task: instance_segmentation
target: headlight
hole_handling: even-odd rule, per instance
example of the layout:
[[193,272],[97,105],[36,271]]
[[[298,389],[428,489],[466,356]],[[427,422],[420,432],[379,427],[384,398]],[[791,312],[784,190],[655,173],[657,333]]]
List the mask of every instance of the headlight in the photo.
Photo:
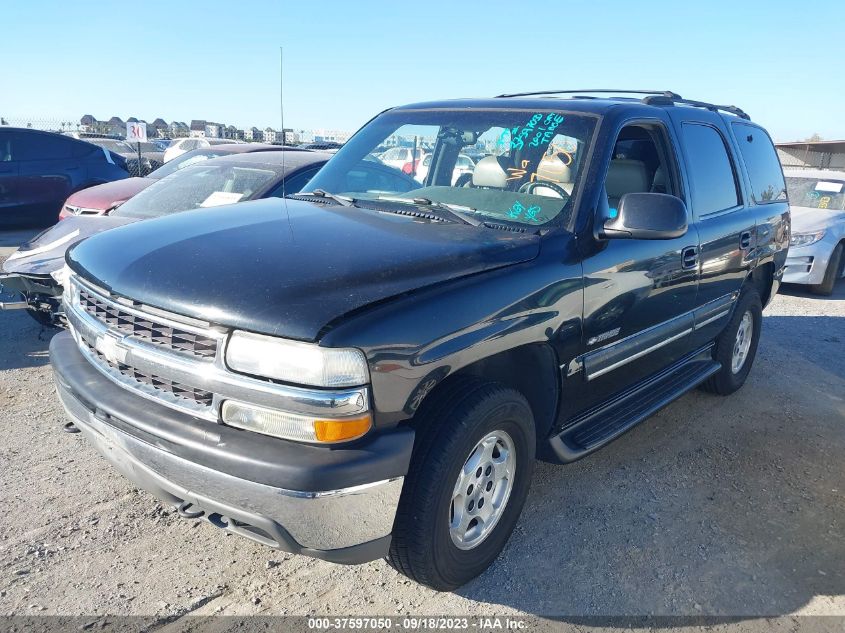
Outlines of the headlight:
[[810,245],[815,243],[822,239],[825,234],[825,230],[803,233],[793,233],[790,238],[790,246],[794,246],[797,247]]
[[367,414],[355,418],[339,419],[319,419],[290,412],[275,410],[227,399],[222,405],[222,420],[224,424],[246,430],[290,440],[319,443],[331,443],[356,439],[367,433],[371,427],[371,416]]
[[324,348],[317,345],[235,330],[231,336],[226,351],[226,362],[231,369],[244,373],[281,380],[287,382],[322,387],[344,387],[364,385],[370,381],[366,358],[359,349]]

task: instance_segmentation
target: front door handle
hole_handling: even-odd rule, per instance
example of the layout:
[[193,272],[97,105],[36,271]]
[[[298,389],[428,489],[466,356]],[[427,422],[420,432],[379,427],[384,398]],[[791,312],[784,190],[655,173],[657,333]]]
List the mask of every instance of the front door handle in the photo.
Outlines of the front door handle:
[[689,246],[681,250],[682,268],[685,270],[695,270],[698,266],[698,256],[699,250],[698,246]]
[[741,250],[748,250],[751,245],[751,231],[743,231],[740,235],[740,246]]

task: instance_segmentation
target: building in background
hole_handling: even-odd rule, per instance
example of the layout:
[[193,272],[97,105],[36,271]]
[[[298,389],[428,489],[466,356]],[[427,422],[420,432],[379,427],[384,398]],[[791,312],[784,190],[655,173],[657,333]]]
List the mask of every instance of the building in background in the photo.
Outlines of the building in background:
[[800,169],[802,168],[813,169],[845,170],[845,140],[835,140],[829,141],[819,140],[817,141],[799,141],[776,144],[778,155],[784,168]]
[[190,137],[195,138],[204,138],[206,135],[206,120],[192,120],[190,126]]
[[243,130],[243,140],[250,142],[258,142],[263,141],[263,132],[259,129],[255,127],[251,127]]

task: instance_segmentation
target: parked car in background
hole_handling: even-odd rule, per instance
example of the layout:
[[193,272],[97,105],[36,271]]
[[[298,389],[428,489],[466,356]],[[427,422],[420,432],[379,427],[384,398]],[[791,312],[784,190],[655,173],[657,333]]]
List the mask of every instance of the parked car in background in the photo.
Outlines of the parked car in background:
[[823,295],[832,295],[836,282],[845,275],[845,175],[844,171],[812,170],[786,170],[785,174],[792,216],[790,245],[783,282],[808,285],[812,292]]
[[77,215],[99,215],[106,214],[154,182],[186,166],[214,158],[231,154],[280,150],[279,146],[255,143],[253,144],[233,144],[217,145],[207,148],[194,150],[185,153],[155,170],[143,178],[130,178],[89,188],[70,196],[63,206],[59,216],[60,220]]
[[[420,161],[424,160],[426,154],[421,147],[416,148],[416,152],[413,148],[407,147],[395,147],[387,150],[378,156],[382,163],[401,170],[408,164],[412,164],[416,160],[418,166]],[[404,173],[410,173],[410,170],[406,172]]]
[[45,226],[55,223],[61,205],[72,193],[99,184],[124,179],[128,176],[126,161],[121,155],[93,144],[56,133],[23,128],[0,127],[0,226]]
[[[475,167],[475,162],[468,156],[464,154],[460,154],[456,159],[454,168],[452,174],[452,184],[455,185],[462,176],[465,176],[464,182],[469,182],[473,171]],[[414,177],[419,181],[423,182],[428,174],[432,159],[433,154],[426,154],[418,163]],[[402,169],[404,173],[410,174],[412,169],[411,163],[406,163]]]
[[181,155],[189,151],[197,149],[207,148],[218,145],[237,144],[243,143],[243,141],[228,139],[204,137],[196,138],[184,138],[173,141],[164,152],[163,158],[163,162],[168,162]]
[[[749,376],[761,336],[762,311],[778,291],[787,254],[790,216],[782,170],[769,135],[738,108],[697,102],[664,92],[630,97],[548,97],[541,93],[418,104],[386,110],[363,127],[280,213],[275,202],[261,200],[130,225],[86,240],[68,251],[66,314],[72,331],[51,338],[50,356],[59,397],[72,424],[130,480],[186,516],[282,550],[347,564],[385,558],[397,571],[436,590],[451,590],[483,572],[500,555],[517,522],[531,485],[535,458],[565,465],[600,449],[697,385],[721,396],[736,392]],[[396,136],[422,138],[435,153],[425,184],[368,158],[377,147]],[[500,150],[476,163],[468,187],[451,184],[460,149],[480,144]],[[605,528],[596,514],[597,525],[550,526],[549,537],[578,549],[586,535]],[[665,438],[656,426],[639,437],[655,445],[632,451],[644,455],[659,452]],[[170,556],[187,556],[180,546]]]
[[121,155],[126,161],[127,169],[130,176],[145,176],[162,165],[164,161],[164,152],[153,142],[144,142],[140,143],[141,156],[139,164],[137,143],[106,138],[87,137],[86,141],[105,148],[114,153]]
[[135,196],[106,216],[84,215],[69,218],[35,237],[9,256],[0,269],[0,288],[17,296],[17,300],[0,304],[3,309],[25,309],[35,320],[45,326],[59,323],[63,313],[61,301],[64,280],[62,275],[65,251],[74,244],[90,236],[121,225],[192,209],[222,206],[245,200],[274,197],[298,192],[326,162],[331,155],[323,153],[282,149],[276,146],[275,151],[238,154],[211,159],[177,170],[158,180],[154,180]]
[[326,151],[330,153],[334,153],[342,147],[343,143],[332,141],[314,141],[316,142],[305,143],[298,146],[303,149]]

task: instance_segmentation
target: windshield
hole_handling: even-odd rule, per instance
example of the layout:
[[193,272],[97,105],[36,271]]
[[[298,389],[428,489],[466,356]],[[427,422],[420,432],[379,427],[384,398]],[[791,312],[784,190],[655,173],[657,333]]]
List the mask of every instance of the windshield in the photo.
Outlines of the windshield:
[[227,164],[206,164],[187,167],[159,180],[130,199],[110,214],[115,216],[145,219],[198,208],[225,205],[251,199],[266,189],[268,185],[280,179],[280,174],[269,168],[244,167]]
[[371,200],[405,205],[441,203],[484,220],[530,225],[567,222],[585,162],[585,158],[595,124],[595,118],[583,115],[548,111],[438,109],[434,110],[394,110],[378,117],[355,135],[307,186],[308,191],[319,190],[361,201]]
[[845,210],[845,181],[834,179],[824,179],[800,177],[787,177],[786,181],[790,205],[825,210]]
[[205,161],[214,158],[231,154],[231,152],[223,150],[205,149],[197,149],[185,153],[171,160],[149,174],[148,177],[156,179],[161,179],[185,167]]

